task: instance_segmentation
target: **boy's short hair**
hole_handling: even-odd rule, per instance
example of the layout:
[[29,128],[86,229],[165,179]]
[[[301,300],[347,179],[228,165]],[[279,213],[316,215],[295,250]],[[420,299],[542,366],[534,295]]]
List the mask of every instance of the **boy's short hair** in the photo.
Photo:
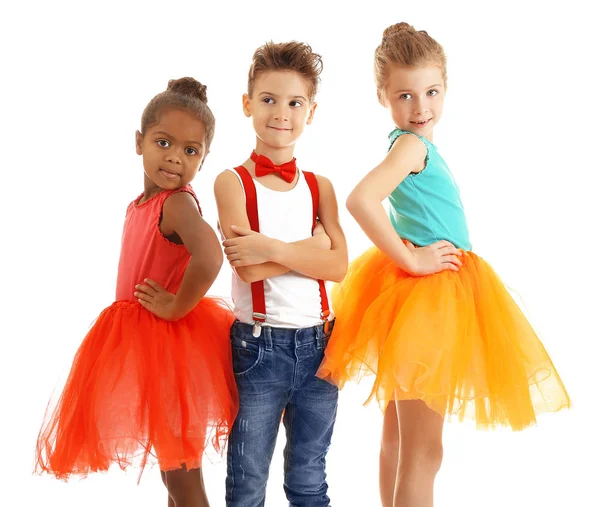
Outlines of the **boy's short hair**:
[[307,44],[295,41],[280,43],[275,43],[271,41],[266,43],[257,49],[254,54],[248,76],[248,95],[252,97],[253,90],[255,81],[259,75],[267,71],[275,70],[284,71],[293,71],[297,72],[305,78],[309,84],[309,100],[312,102],[315,98],[323,66],[322,59],[320,55],[313,52],[311,47]]

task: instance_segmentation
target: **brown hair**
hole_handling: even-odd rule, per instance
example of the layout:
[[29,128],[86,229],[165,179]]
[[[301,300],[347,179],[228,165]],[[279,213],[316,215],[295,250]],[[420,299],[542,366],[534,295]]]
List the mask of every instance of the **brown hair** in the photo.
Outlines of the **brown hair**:
[[438,64],[441,69],[445,87],[447,82],[446,57],[442,46],[424,30],[416,31],[413,26],[401,21],[385,29],[381,43],[375,51],[375,75],[378,99],[383,105],[385,83],[388,77],[390,64],[413,67],[426,63]]
[[254,53],[251,66],[248,75],[248,95],[252,97],[253,90],[255,81],[259,75],[267,71],[273,70],[277,70],[281,71],[286,70],[298,72],[301,75],[309,82],[309,100],[312,102],[315,98],[323,66],[322,59],[320,55],[313,52],[311,47],[304,43],[294,41],[282,43],[275,43],[270,41],[258,48]]
[[147,129],[158,122],[160,114],[164,108],[170,107],[184,110],[193,113],[198,119],[204,123],[206,132],[206,149],[208,150],[214,136],[215,124],[215,119],[213,114],[207,104],[206,86],[191,77],[185,77],[178,79],[169,81],[167,89],[154,97],[148,104],[144,110],[141,120],[141,132],[143,136]]

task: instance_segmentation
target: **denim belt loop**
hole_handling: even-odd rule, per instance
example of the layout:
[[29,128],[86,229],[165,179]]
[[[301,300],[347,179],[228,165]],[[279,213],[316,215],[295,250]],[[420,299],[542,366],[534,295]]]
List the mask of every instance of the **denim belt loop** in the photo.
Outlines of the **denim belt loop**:
[[272,351],[273,347],[272,334],[272,328],[269,326],[263,326],[262,329],[262,338],[264,342],[266,352],[267,351]]
[[317,350],[321,350],[323,347],[323,340],[324,334],[323,329],[324,329],[322,324],[320,325],[315,326],[315,337]]

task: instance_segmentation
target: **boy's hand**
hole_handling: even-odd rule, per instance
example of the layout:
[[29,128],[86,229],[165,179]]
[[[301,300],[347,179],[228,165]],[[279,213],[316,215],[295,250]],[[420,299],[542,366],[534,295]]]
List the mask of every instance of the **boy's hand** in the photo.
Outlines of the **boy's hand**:
[[134,295],[142,306],[158,317],[170,321],[177,320],[175,300],[176,296],[163,288],[160,284],[150,279],[145,279],[143,284],[139,284],[135,286],[136,291]]
[[236,267],[248,266],[262,264],[271,261],[275,240],[264,235],[248,229],[232,225],[231,228],[239,237],[227,239],[223,241],[224,251],[231,266]]

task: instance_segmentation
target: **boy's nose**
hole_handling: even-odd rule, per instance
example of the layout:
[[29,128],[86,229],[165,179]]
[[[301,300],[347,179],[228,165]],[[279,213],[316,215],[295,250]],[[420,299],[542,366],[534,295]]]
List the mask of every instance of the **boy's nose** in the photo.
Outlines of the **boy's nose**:
[[278,120],[279,121],[288,121],[288,118],[286,110],[283,108],[279,108],[275,113],[274,119]]

